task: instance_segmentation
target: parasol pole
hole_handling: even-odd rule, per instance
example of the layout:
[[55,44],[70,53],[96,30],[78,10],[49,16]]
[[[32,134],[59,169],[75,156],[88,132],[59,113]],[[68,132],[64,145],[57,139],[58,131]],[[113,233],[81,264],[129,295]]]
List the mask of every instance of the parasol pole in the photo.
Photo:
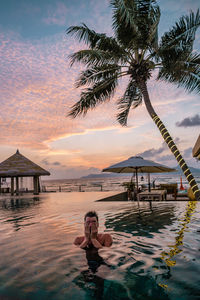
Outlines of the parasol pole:
[[138,195],[138,171],[136,166],[136,181],[137,193]]
[[148,191],[151,192],[151,188],[150,179],[150,173],[148,173]]

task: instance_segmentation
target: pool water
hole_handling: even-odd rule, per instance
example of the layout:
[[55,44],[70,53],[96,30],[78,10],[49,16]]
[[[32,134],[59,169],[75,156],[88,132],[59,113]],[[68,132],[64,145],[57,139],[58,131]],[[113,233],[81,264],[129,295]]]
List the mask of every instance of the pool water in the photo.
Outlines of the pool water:
[[[6,300],[59,299],[149,299],[172,299],[185,300],[200,299],[200,203],[192,202],[98,202],[93,201],[113,194],[106,192],[45,193],[37,197],[21,198],[13,200],[0,197],[0,299]],[[99,232],[109,232],[113,238],[113,244],[111,248],[104,248],[97,251],[93,249],[86,251],[73,245],[74,238],[83,233],[83,216],[90,209],[98,211],[100,224]]]

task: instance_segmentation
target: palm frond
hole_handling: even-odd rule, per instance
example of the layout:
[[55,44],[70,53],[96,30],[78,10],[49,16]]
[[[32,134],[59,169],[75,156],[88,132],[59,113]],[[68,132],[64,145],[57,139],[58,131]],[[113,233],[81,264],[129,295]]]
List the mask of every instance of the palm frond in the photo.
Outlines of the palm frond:
[[199,93],[200,91],[200,55],[196,53],[193,53],[188,56],[186,61],[180,60],[175,63],[171,69],[165,67],[161,68],[158,75],[158,79],[160,79],[168,82],[177,84],[179,86],[177,87],[182,87],[186,89],[186,90],[190,92],[195,91]]
[[135,1],[114,0],[111,0],[110,3],[112,7],[114,12],[113,15],[113,26],[114,28],[118,28],[119,24],[118,25],[119,18],[120,16],[120,21],[122,21],[126,27],[129,26],[131,26],[132,30],[136,32],[137,32],[137,27],[135,23],[134,22],[134,18],[133,18],[135,10],[136,10],[136,5]]
[[99,82],[94,84],[92,88],[89,88],[85,90],[85,91],[81,93],[81,96],[79,101],[73,105],[68,115],[74,118],[81,114],[85,115],[89,109],[94,109],[97,105],[110,99],[110,97],[114,94],[117,84],[118,80],[116,76],[113,77],[108,80],[103,80]]
[[127,62],[127,58],[129,55],[129,53],[123,48],[125,47],[121,47],[115,38],[111,37],[107,37],[105,34],[101,34],[99,39],[97,43],[96,44],[95,48],[104,51],[106,51],[113,55],[116,59]]
[[149,32],[147,41],[148,47],[148,49],[150,52],[155,51],[157,52],[158,48],[158,27],[160,19],[160,15],[161,15],[159,7],[155,7],[155,9],[154,10],[150,12],[152,16],[150,19],[151,19],[151,24],[149,26]]
[[79,41],[84,41],[91,49],[95,49],[109,52],[113,54],[117,59],[122,58],[126,59],[128,54],[123,47],[121,47],[115,38],[106,36],[106,34],[101,34],[97,33],[93,30],[89,29],[83,22],[82,26],[72,26],[67,29],[66,33],[69,34],[74,34]]
[[115,59],[111,53],[100,50],[92,49],[87,49],[85,50],[81,50],[69,56],[70,60],[70,64],[71,66],[76,62],[80,62],[88,66],[96,66],[101,65],[106,63],[110,63],[114,61]]
[[131,108],[135,109],[137,107],[142,103],[142,94],[140,90],[135,82],[131,80],[128,85],[126,90],[122,98],[119,99],[117,104],[120,112],[117,115],[117,119],[119,123],[123,126],[126,126],[127,124],[128,115]]
[[83,41],[87,44],[93,49],[96,45],[96,44],[100,38],[101,34],[96,33],[95,31],[90,29],[83,23],[82,22],[82,26],[73,26],[69,27],[66,31],[67,34],[75,35],[76,37],[79,41]]
[[151,49],[156,49],[158,46],[158,26],[160,19],[160,9],[155,0],[148,0],[144,1],[142,0],[138,0],[138,4],[139,18],[137,13],[137,17],[138,21],[137,22],[139,31],[140,31],[143,36],[144,42],[140,45],[144,48],[145,46]]
[[197,30],[200,25],[200,17],[199,10],[197,10],[196,16],[193,11],[189,15],[183,16],[175,24],[170,31],[165,33],[161,39],[161,42],[159,47],[160,49],[160,55],[162,56],[163,52],[166,56],[165,52],[172,51],[175,56],[175,58],[184,53],[187,55],[193,50],[193,43],[195,39],[196,30]]
[[[185,62],[187,62],[191,55],[193,50],[193,44],[195,37],[196,31],[200,25],[200,15],[198,9],[196,15],[192,12],[187,16],[182,16],[169,32],[165,33],[161,39],[161,44],[160,42],[158,53],[163,66],[159,74],[158,78],[161,78],[170,82],[178,82],[178,77],[182,78],[182,71],[183,73],[186,66]],[[186,72],[188,73],[188,68]]]
[[113,77],[116,76],[120,75],[121,67],[120,67],[116,64],[106,64],[104,65],[99,66],[91,68],[90,68],[81,72],[79,77],[76,82],[76,86],[77,88],[83,86],[87,84],[89,84],[102,81],[103,80],[108,80]]
[[157,28],[154,28],[158,25],[160,17],[160,11],[158,6],[154,0],[135,0],[131,1],[121,0],[112,0],[111,5],[113,8],[113,27],[116,36],[123,46],[127,48],[138,49],[146,48],[148,46],[153,42],[154,44],[157,39]]

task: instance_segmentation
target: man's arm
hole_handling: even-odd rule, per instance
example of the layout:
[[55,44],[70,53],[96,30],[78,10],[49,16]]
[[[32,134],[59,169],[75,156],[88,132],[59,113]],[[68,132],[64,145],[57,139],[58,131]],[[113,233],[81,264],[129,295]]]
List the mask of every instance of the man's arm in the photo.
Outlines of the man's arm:
[[88,241],[85,237],[83,241],[79,246],[79,247],[83,249],[84,248],[88,245],[89,239]]
[[90,229],[88,225],[86,223],[85,226],[85,235],[82,237],[77,237],[74,242],[74,244],[78,246],[83,249],[87,246],[90,240]]

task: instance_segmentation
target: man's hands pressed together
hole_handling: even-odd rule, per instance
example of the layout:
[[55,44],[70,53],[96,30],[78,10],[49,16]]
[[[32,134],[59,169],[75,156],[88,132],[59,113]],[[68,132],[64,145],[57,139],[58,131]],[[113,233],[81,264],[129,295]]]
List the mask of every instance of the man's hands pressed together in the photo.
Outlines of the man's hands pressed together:
[[97,224],[96,223],[92,223],[91,227],[90,228],[90,235],[91,239],[97,239],[97,232],[98,234]]
[[91,241],[94,247],[98,249],[101,248],[102,248],[102,246],[100,242],[98,240],[98,231],[97,224],[99,223],[95,223],[93,222],[90,228],[91,228],[91,232],[90,235]]
[[90,225],[85,222],[84,227],[85,225],[85,238],[88,242],[90,240],[91,228],[92,227],[88,226]]

